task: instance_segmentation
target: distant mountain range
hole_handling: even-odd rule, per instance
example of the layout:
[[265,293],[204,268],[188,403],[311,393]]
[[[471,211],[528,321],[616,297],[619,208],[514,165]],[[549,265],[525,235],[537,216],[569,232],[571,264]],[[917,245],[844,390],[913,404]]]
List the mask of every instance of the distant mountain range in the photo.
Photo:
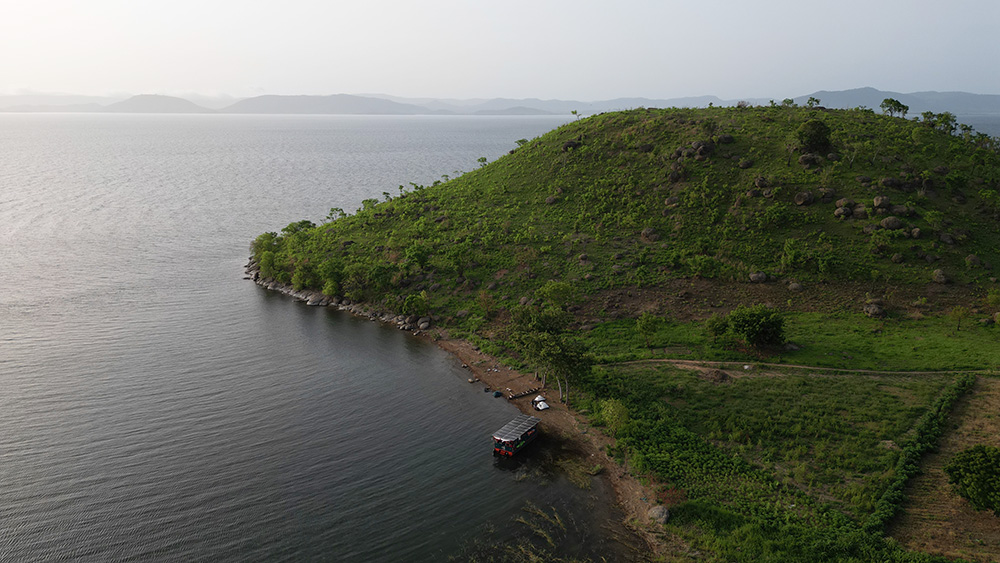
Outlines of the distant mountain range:
[[[60,95],[30,95],[0,96],[0,112],[78,112],[277,114],[409,115],[567,115],[575,112],[582,115],[642,107],[682,107],[731,106],[741,102],[757,105],[767,105],[773,100],[765,99],[724,100],[714,96],[706,96],[664,99],[626,98],[587,102],[566,100],[514,99],[499,98],[467,100],[399,97],[379,94],[352,95],[336,94],[323,96],[313,95],[266,95],[242,99],[199,97],[186,98],[158,95],[103,97]],[[960,116],[981,115],[1000,115],[1000,95],[985,95],[960,92],[928,92],[902,93],[878,90],[870,87],[840,91],[820,91],[794,98],[800,106],[812,98],[819,99],[822,106],[834,108],[852,108],[860,106],[877,109],[884,98],[893,98],[910,107],[910,116],[927,111],[941,112],[948,111]]]

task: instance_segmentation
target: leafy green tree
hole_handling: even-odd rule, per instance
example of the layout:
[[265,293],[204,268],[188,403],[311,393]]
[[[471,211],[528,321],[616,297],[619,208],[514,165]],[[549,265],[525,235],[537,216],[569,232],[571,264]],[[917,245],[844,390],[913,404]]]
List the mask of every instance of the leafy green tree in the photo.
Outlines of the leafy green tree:
[[1000,448],[990,446],[978,445],[957,453],[944,468],[950,482],[960,496],[967,499],[976,510],[992,510],[996,516],[1000,516]]
[[956,116],[950,112],[945,111],[937,115],[937,121],[936,128],[950,135],[955,133],[957,123]]
[[550,305],[545,307],[525,306],[518,306],[511,311],[513,323],[510,339],[529,364],[542,371],[543,376],[551,375],[555,377],[560,391],[560,399],[563,400],[563,385],[565,384],[565,401],[569,403],[569,385],[572,380],[582,376],[589,372],[593,363],[593,359],[585,345],[578,340],[567,336],[564,332],[569,323],[570,315],[557,307]]
[[780,311],[759,303],[751,307],[739,306],[729,314],[728,319],[731,331],[751,346],[758,349],[769,346],[777,346],[783,344],[785,340],[784,333],[784,319]]
[[481,167],[485,167],[488,163],[488,159],[487,158],[483,156],[478,158],[477,161],[480,165]]
[[969,309],[963,306],[955,306],[949,311],[948,315],[952,320],[956,322],[956,331],[960,331],[961,322],[969,317],[971,314]]
[[891,117],[897,114],[901,117],[905,117],[910,108],[897,100],[892,98],[885,98],[880,105],[883,112]]
[[267,250],[261,254],[259,262],[261,275],[262,275],[266,278],[273,278],[277,274],[276,259],[275,251]]
[[614,437],[629,422],[629,412],[626,406],[618,399],[606,399],[600,401],[600,415],[609,433]]
[[316,225],[311,221],[307,220],[302,220],[300,221],[291,223],[282,229],[282,233],[286,235],[293,235],[303,231],[315,228]]
[[564,309],[576,298],[576,292],[573,286],[566,282],[551,280],[535,292],[536,296],[546,301],[559,308]]
[[404,252],[407,263],[413,264],[421,268],[425,267],[431,254],[431,249],[425,242],[417,240],[408,246],[407,247]]
[[642,314],[636,321],[636,330],[639,335],[643,337],[646,347],[650,348],[650,337],[656,334],[662,320],[648,311]]
[[425,315],[428,311],[428,301],[426,292],[422,292],[419,294],[411,294],[406,297],[403,303],[401,313],[408,315]]
[[329,222],[348,216],[343,209],[338,207],[332,207],[326,217],[326,221]]
[[1000,289],[995,288],[991,288],[988,292],[985,298],[985,301],[988,307],[996,310],[1000,310]]
[[813,97],[809,97],[807,102],[807,106],[808,108],[812,108],[816,107],[820,104],[820,100],[817,98]]
[[800,148],[805,151],[810,152],[820,152],[824,151],[830,147],[830,128],[822,121],[814,119],[802,124],[798,129],[796,135]]

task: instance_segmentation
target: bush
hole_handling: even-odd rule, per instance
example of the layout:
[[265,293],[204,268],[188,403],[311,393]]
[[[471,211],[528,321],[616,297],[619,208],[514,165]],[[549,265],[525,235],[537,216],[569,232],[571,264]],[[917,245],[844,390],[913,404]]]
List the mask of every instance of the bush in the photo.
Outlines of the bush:
[[989,446],[978,445],[956,454],[944,469],[957,493],[968,500],[976,510],[991,510],[1000,517],[1000,448]]
[[813,119],[806,122],[800,126],[796,133],[800,148],[807,152],[820,152],[824,151],[830,147],[830,129],[823,121]]
[[714,314],[706,320],[706,329],[710,337],[714,340],[718,339],[725,335],[730,330],[728,317]]
[[784,319],[779,311],[761,304],[750,307],[739,306],[728,315],[728,324],[731,331],[751,346],[758,348],[769,346],[779,346],[785,342],[784,331]]

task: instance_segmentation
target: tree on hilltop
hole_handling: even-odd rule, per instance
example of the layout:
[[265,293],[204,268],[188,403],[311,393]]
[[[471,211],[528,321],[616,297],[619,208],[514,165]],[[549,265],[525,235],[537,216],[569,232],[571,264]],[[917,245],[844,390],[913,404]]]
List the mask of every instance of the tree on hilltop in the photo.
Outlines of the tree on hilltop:
[[885,98],[882,102],[879,107],[887,114],[891,117],[897,114],[901,117],[905,117],[909,109],[910,108],[897,100],[892,98]]

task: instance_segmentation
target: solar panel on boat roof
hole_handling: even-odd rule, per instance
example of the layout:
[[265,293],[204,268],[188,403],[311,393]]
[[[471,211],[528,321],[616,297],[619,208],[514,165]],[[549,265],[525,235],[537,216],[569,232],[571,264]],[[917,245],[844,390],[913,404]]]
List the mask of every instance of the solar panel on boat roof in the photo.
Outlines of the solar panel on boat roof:
[[521,414],[516,417],[494,433],[493,438],[504,441],[512,441],[520,438],[523,433],[537,424],[541,419],[528,415]]

